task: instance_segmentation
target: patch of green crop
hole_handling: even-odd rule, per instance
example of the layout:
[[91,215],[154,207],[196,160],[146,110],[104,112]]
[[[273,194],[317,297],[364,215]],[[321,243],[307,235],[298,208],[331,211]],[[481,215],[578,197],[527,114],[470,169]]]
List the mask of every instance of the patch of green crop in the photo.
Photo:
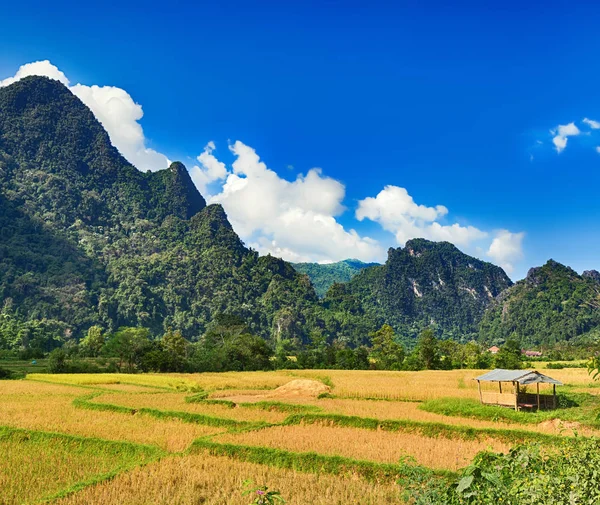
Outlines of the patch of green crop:
[[46,432],[0,427],[0,481],[2,485],[0,492],[0,501],[3,505],[24,504],[50,500],[76,491],[86,486],[112,477],[120,473],[155,460],[165,453],[156,447],[126,442],[119,442]]

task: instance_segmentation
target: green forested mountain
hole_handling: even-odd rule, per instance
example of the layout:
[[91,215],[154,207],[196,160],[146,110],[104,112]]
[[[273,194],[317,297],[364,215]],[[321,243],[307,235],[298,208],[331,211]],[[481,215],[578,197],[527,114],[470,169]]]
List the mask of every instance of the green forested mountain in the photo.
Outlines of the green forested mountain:
[[341,283],[350,281],[355,275],[363,269],[368,267],[377,265],[377,263],[365,263],[357,259],[348,259],[337,262],[328,264],[310,263],[293,263],[293,267],[299,272],[308,275],[319,297],[324,297],[328,289],[335,283]]
[[468,339],[476,336],[481,318],[486,308],[500,292],[513,284],[501,268],[466,255],[448,242],[433,242],[423,239],[414,239],[407,242],[404,248],[390,249],[385,264],[364,269],[347,284],[347,291],[362,303],[365,312],[378,323],[385,322],[394,327],[398,333],[412,340],[422,328],[433,325],[445,336],[458,339]]
[[[234,313],[244,318],[253,332],[265,337],[273,335],[303,338],[311,327],[303,320],[318,301],[309,280],[280,259],[261,256],[245,247],[231,227],[220,205],[207,206],[181,163],[174,163],[163,171],[142,173],[128,163],[110,143],[109,137],[88,108],[59,82],[43,77],[28,77],[0,90],[0,308],[4,322],[36,320],[80,337],[92,323],[111,330],[120,326],[146,326],[158,335],[167,327],[181,330],[188,339],[198,337],[217,313]],[[4,339],[23,340],[22,332],[9,331]]]
[[576,340],[600,333],[600,275],[595,271],[588,271],[580,275],[570,268],[550,259],[544,266],[530,269],[526,278],[502,293],[486,313],[481,324],[481,337],[487,342],[496,343],[511,337],[519,339],[523,345],[551,345],[558,342]]
[[[65,341],[82,337],[93,324],[111,332],[122,326],[143,327],[160,336],[169,328],[194,341],[228,319],[243,321],[244,330],[278,344],[282,356],[303,346],[319,354],[327,344],[339,350],[370,343],[369,335],[387,323],[411,346],[421,329],[432,326],[438,335],[465,341],[477,336],[479,327],[483,338],[494,343],[515,335],[527,342],[551,342],[585,335],[600,325],[598,272],[591,271],[582,276],[553,262],[532,272],[514,287],[502,269],[464,254],[451,244],[414,239],[403,248],[391,249],[385,265],[368,265],[351,259],[331,265],[300,264],[295,266],[271,256],[262,257],[245,247],[232,228],[221,205],[206,205],[182,163],[174,163],[163,171],[142,173],[126,161],[111,144],[108,136],[90,110],[63,85],[45,77],[28,77],[0,90],[0,349],[34,348],[47,351]],[[329,288],[320,301],[309,277],[320,294]]]

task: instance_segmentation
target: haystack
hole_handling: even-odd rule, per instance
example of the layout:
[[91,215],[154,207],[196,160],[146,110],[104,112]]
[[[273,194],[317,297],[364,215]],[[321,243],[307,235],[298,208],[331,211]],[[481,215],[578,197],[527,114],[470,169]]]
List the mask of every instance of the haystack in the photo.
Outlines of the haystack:
[[294,397],[302,397],[315,398],[322,394],[331,392],[331,388],[319,381],[306,379],[295,379],[285,384],[266,394],[265,397],[271,398]]

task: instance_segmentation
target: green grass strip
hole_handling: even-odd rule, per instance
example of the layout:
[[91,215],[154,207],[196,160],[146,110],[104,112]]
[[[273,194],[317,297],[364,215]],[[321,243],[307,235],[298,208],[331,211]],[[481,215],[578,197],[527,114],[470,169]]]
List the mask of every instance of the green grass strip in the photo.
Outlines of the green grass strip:
[[586,393],[571,393],[561,395],[558,402],[571,402],[572,406],[537,412],[515,411],[514,409],[492,405],[482,405],[479,401],[470,399],[461,399],[452,397],[429,400],[420,405],[420,409],[429,412],[455,417],[460,417],[520,424],[538,424],[544,421],[559,419],[563,421],[574,421],[584,425],[596,428],[600,427],[598,419],[598,414],[600,407],[600,400],[597,396]]
[[479,440],[491,437],[511,443],[518,443],[536,441],[549,444],[555,443],[568,437],[521,430],[500,429],[492,428],[476,428],[459,425],[447,425],[442,423],[410,420],[406,419],[396,420],[382,420],[334,414],[305,414],[303,415],[291,415],[284,421],[283,425],[314,424],[322,424],[335,426],[374,430],[395,431],[419,434],[431,438],[443,437],[448,439]]
[[25,438],[29,441],[35,442],[37,440],[41,441],[58,440],[73,441],[89,445],[96,445],[104,450],[108,448],[121,451],[125,449],[134,452],[144,452],[152,456],[166,454],[166,452],[156,446],[126,441],[119,441],[61,433],[59,432],[51,432],[25,429],[6,426],[0,426],[0,439],[7,439],[16,437],[22,440]]
[[210,399],[206,397],[206,393],[189,396],[185,398],[185,403],[194,403],[226,406],[230,408],[240,408],[253,409],[286,413],[319,412],[323,410],[319,407],[314,405],[307,405],[291,404],[274,401],[244,402],[237,403],[229,400],[219,399]]
[[138,414],[144,414],[159,419],[166,420],[170,420],[174,419],[193,424],[234,429],[247,428],[259,428],[265,426],[269,426],[269,423],[263,422],[237,421],[233,419],[221,418],[199,414],[180,411],[170,411],[144,407],[140,408],[135,408],[105,403],[97,403],[89,401],[103,393],[94,393],[92,394],[77,398],[73,401],[73,405],[77,408],[100,411],[107,411],[131,415]]
[[371,481],[398,482],[402,484],[403,478],[406,482],[425,481],[433,477],[445,477],[454,476],[454,472],[439,470],[434,470],[424,467],[403,462],[396,464],[380,463],[354,459],[338,456],[324,455],[312,452],[300,453],[273,448],[217,443],[204,438],[196,440],[190,447],[189,452],[194,453],[207,452],[212,455],[219,456],[225,456],[235,459],[267,466],[298,471],[306,473],[354,474]]

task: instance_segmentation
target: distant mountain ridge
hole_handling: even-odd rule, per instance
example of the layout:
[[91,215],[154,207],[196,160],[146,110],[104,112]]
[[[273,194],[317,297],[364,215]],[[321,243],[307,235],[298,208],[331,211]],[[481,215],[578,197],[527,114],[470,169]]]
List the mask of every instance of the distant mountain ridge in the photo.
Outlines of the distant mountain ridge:
[[362,301],[365,311],[378,321],[390,323],[400,333],[413,337],[423,328],[432,325],[438,327],[441,333],[448,337],[465,339],[477,337],[479,323],[485,310],[502,291],[513,284],[502,268],[461,253],[454,245],[447,242],[433,242],[423,239],[412,239],[402,247],[388,250],[388,259],[384,265],[364,269],[348,283],[348,291]]
[[512,337],[520,340],[523,345],[550,345],[562,341],[572,341],[594,335],[600,338],[600,274],[594,270],[587,271],[580,275],[572,269],[553,260],[549,260],[545,265],[530,269],[526,277],[502,293],[494,302],[483,318],[481,325],[481,338],[490,343],[500,342]]
[[341,261],[327,264],[311,263],[292,263],[293,267],[299,272],[308,275],[312,282],[316,292],[319,297],[324,297],[328,289],[335,283],[348,282],[359,272],[365,268],[378,265],[378,263],[366,263],[356,259],[346,259]]

